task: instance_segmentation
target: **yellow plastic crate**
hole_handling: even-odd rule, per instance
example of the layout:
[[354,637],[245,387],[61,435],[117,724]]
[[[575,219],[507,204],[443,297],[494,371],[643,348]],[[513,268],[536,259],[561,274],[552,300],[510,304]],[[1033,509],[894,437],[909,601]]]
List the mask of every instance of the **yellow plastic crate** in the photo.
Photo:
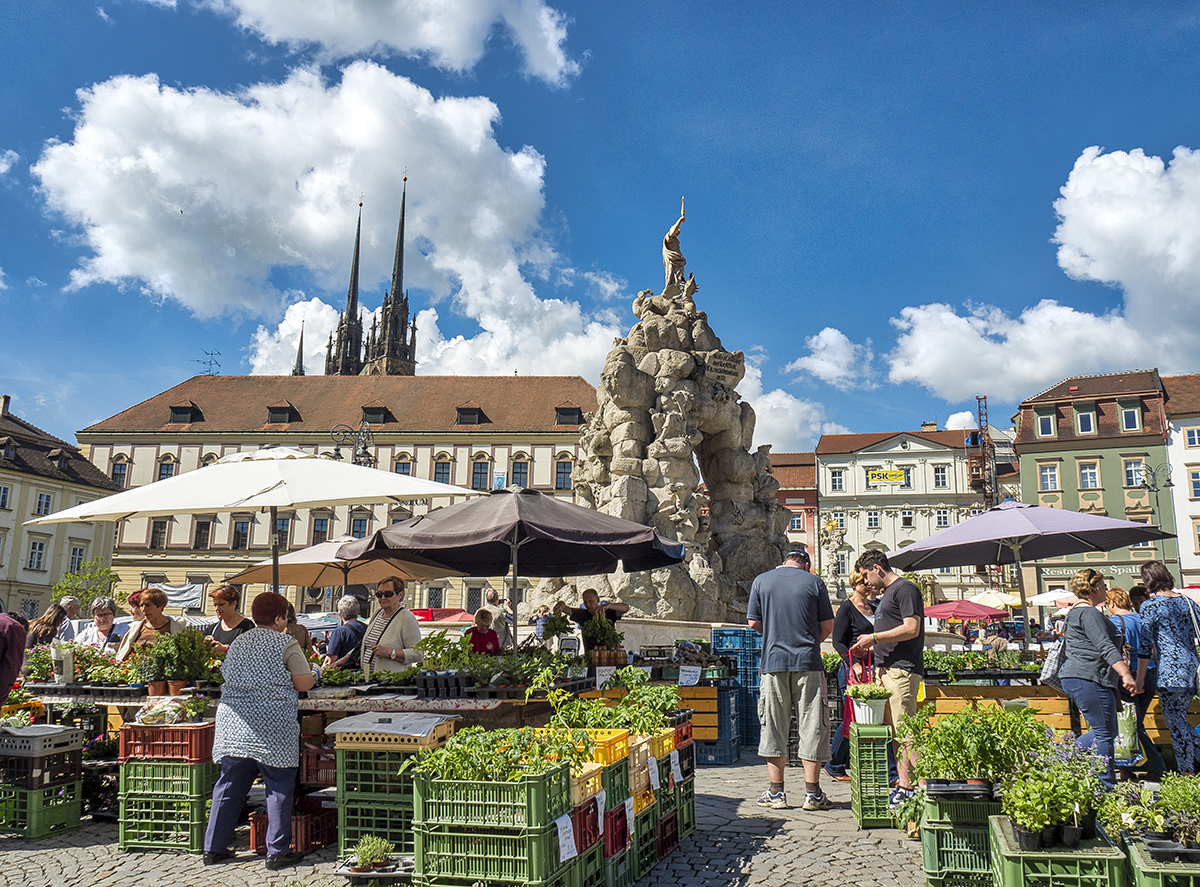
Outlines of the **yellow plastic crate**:
[[595,763],[586,763],[581,765],[579,774],[571,776],[570,788],[571,794],[571,807],[577,807],[596,795],[602,785],[603,765]]
[[[592,740],[593,746],[591,762],[607,766],[618,762],[629,755],[629,734],[626,730],[588,729],[581,732],[586,732]],[[545,728],[539,728],[538,732],[545,732]]]
[[647,808],[653,805],[656,801],[656,794],[652,788],[647,788],[637,793],[634,797],[635,814],[639,814]]
[[655,758],[660,758],[670,754],[674,749],[674,743],[675,733],[673,728],[665,728],[651,737],[650,753]]

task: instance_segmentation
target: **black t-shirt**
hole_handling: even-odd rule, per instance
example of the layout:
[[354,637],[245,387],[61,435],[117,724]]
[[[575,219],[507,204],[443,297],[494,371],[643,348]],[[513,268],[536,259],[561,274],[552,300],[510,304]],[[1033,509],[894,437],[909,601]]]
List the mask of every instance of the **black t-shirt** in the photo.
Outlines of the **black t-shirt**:
[[846,600],[841,605],[835,616],[833,631],[830,639],[834,648],[844,661],[848,661],[849,649],[857,640],[860,635],[870,634],[877,629],[872,619],[862,614],[852,601]]
[[224,646],[227,646],[237,637],[253,629],[255,625],[251,619],[245,618],[233,628],[225,631],[219,620],[205,630],[205,635],[212,638]]
[[901,626],[905,617],[916,617],[919,628],[919,635],[908,640],[889,643],[880,643],[875,646],[875,665],[884,668],[899,668],[911,673],[924,675],[923,656],[925,643],[924,616],[924,606],[921,592],[914,584],[903,578],[899,578],[886,588],[878,606],[874,631],[881,633]]
[[[571,610],[566,614],[569,619],[582,627],[588,623],[594,618],[594,614],[584,607],[579,607]],[[582,640],[585,651],[591,651],[595,646],[595,642],[585,633],[583,633]],[[620,619],[623,614],[610,611],[605,611],[605,615],[610,623],[614,623]]]

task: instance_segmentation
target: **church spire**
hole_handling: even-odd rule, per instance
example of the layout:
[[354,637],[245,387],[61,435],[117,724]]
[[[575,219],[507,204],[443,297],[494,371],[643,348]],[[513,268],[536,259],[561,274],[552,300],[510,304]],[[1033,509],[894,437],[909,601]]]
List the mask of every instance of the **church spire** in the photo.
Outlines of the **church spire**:
[[360,200],[349,285],[348,289],[346,314],[347,320],[358,319],[358,302],[359,280],[360,252],[362,203]]
[[405,230],[406,190],[407,176],[403,176],[403,182],[402,199],[393,269],[391,281],[390,293],[393,300],[400,298],[403,293],[404,234]]
[[303,351],[304,349],[304,322],[302,319],[302,327],[300,333],[299,341],[296,359],[291,375],[296,376],[305,376]]

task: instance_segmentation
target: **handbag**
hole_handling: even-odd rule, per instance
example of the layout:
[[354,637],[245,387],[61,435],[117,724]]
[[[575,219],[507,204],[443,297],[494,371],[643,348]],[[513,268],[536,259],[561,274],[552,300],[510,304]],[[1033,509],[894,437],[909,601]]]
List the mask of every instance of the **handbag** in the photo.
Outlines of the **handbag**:
[[[1181,595],[1186,604],[1193,627],[1194,631],[1194,641],[1193,646],[1195,646],[1195,642],[1200,642],[1200,626],[1197,625],[1197,619],[1195,613],[1195,604],[1185,596]],[[1196,683],[1194,689],[1194,695],[1200,692],[1200,664],[1197,668]]]
[[1060,639],[1049,646],[1046,659],[1039,675],[1039,684],[1064,692],[1058,675],[1066,659],[1065,639]]

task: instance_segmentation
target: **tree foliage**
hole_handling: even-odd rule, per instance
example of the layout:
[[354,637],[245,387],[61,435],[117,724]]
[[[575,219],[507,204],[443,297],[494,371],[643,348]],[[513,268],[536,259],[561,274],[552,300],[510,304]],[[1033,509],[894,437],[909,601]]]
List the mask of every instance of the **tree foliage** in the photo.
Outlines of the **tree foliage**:
[[110,595],[119,577],[111,569],[104,565],[101,556],[83,563],[77,572],[65,574],[59,582],[52,588],[51,600],[55,602],[66,596],[74,596],[80,601],[80,616],[91,612],[91,603],[97,597]]

